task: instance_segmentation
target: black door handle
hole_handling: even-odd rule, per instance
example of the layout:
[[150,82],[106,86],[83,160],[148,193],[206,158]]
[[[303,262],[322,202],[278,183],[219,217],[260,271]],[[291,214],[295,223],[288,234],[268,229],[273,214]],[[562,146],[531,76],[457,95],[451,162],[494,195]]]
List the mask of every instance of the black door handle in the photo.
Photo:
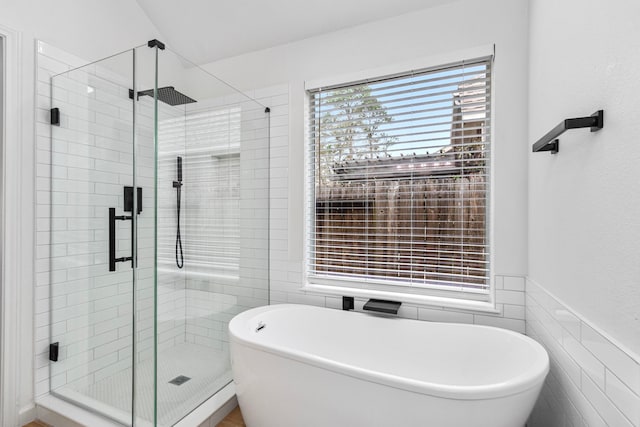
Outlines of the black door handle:
[[116,258],[116,220],[132,220],[132,216],[123,215],[117,216],[115,213],[115,208],[109,208],[109,271],[116,271],[116,263],[119,262],[133,261],[133,256],[126,257]]

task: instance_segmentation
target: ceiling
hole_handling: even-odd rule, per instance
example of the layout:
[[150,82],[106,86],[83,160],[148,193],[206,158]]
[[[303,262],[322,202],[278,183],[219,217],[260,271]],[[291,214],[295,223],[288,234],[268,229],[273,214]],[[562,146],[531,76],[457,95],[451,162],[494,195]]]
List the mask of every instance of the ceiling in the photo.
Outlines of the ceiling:
[[197,64],[203,64],[224,58],[283,44],[326,33],[454,1],[450,0],[324,0],[320,1],[298,0],[181,0],[136,0],[171,48]]

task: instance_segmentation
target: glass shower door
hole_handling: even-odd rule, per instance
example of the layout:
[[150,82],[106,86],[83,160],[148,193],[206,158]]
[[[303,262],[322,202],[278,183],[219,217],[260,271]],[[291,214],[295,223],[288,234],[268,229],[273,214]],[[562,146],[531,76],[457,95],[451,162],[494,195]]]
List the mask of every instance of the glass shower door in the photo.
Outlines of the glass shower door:
[[[232,381],[229,354],[228,323],[235,315],[249,308],[268,304],[268,278],[269,116],[265,107],[169,49],[144,46],[136,50],[136,78],[138,94],[136,105],[136,178],[142,186],[152,185],[156,192],[142,204],[155,207],[155,218],[141,216],[138,224],[139,258],[136,298],[136,363],[134,412],[140,417],[162,427],[174,425]],[[141,246],[146,242],[155,244],[153,249]]]
[[133,380],[134,280],[133,261],[135,257],[133,243],[134,212],[139,210],[139,216],[153,215],[141,210],[133,191],[134,181],[134,110],[129,91],[133,86],[133,51],[127,51],[101,61],[51,77],[51,161],[49,229],[50,289],[50,389],[53,394],[127,425],[132,425]]

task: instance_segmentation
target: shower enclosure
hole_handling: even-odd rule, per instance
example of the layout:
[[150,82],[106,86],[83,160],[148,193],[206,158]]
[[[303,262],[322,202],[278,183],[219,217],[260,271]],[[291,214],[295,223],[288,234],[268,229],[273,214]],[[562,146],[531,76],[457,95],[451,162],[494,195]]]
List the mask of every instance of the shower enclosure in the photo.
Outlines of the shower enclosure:
[[51,109],[50,316],[50,393],[125,425],[172,426],[231,382],[227,329],[228,322],[236,313],[268,303],[269,147],[269,109],[155,41],[51,78]]

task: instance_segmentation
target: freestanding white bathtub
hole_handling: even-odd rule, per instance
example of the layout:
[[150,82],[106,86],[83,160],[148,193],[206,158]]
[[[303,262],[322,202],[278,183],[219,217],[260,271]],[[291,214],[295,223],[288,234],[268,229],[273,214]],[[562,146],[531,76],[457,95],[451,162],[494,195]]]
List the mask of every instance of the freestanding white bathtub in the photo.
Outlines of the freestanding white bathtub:
[[437,323],[385,317],[302,305],[274,305],[252,309],[238,315],[230,322],[231,360],[237,395],[246,424],[250,427],[482,427],[522,427],[533,407],[548,371],[548,354],[538,343],[523,335],[503,329],[473,325]]

